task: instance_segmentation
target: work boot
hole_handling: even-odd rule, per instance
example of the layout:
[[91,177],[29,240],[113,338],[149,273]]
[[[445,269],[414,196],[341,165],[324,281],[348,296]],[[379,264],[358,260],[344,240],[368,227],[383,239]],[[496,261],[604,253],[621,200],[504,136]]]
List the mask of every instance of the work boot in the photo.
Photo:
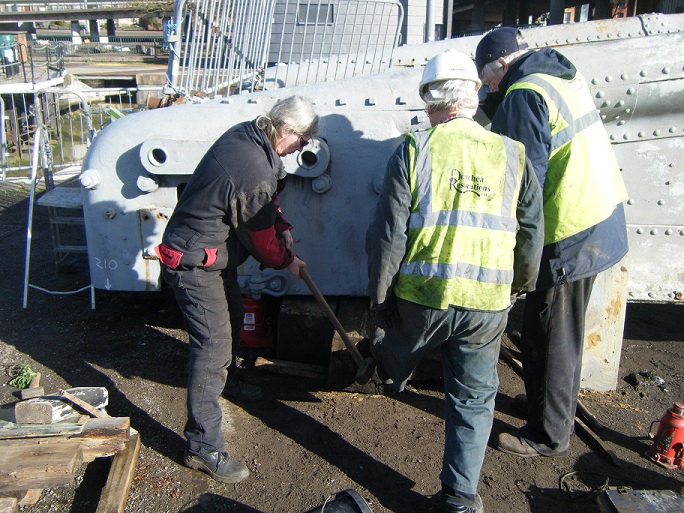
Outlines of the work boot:
[[443,513],[484,513],[483,503],[479,494],[464,494],[455,491],[450,487],[442,483],[442,489],[445,499]]
[[510,433],[499,433],[494,441],[493,446],[504,453],[511,454],[521,457],[537,457],[542,455],[535,449],[523,438],[521,438],[518,431],[514,431]]
[[556,451],[549,451],[549,453],[541,453],[531,446],[525,438],[521,437],[519,431],[514,431],[510,433],[500,433],[492,444],[495,448],[503,452],[525,458],[542,456],[549,457],[565,457],[569,452],[569,447],[564,450]]
[[223,393],[224,397],[240,402],[255,402],[261,400],[263,397],[263,389],[256,385],[249,384],[238,378],[229,378],[226,383]]
[[224,451],[216,451],[204,454],[203,455],[192,453],[186,450],[184,456],[184,464],[190,468],[202,471],[206,473],[215,480],[225,483],[236,483],[241,481],[249,476],[249,470],[243,463],[230,457],[228,453]]

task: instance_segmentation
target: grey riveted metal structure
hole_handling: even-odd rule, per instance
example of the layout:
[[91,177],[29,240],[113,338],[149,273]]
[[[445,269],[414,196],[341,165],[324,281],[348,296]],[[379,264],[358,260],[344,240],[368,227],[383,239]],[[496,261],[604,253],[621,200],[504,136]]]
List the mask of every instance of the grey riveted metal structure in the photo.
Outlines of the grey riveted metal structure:
[[[387,160],[407,132],[429,127],[416,87],[426,60],[449,47],[473,54],[481,35],[397,48],[394,53],[394,69],[370,75],[239,95],[131,114],[105,128],[94,140],[82,165],[83,197],[91,280],[97,289],[149,291],[160,290],[159,263],[153,251],[176,204],[178,192],[210,145],[231,125],[263,114],[278,99],[296,93],[312,98],[321,117],[321,132],[303,152],[285,159],[291,178],[281,200],[282,209],[294,227],[295,246],[326,296],[365,296],[367,283],[364,237],[378,194]],[[680,49],[684,48],[684,15],[653,15],[537,28],[522,31],[532,47],[555,46],[575,63],[588,81],[619,161],[630,196],[626,206],[630,252],[623,265],[629,270],[628,301],[682,302],[684,289],[684,63]],[[285,272],[260,269],[251,259],[239,271],[244,294],[307,295],[306,286]]]

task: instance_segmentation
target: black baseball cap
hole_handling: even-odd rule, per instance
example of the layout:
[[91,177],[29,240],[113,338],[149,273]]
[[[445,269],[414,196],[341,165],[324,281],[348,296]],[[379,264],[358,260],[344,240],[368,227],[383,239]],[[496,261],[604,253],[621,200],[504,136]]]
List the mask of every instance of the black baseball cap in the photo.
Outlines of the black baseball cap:
[[528,47],[527,43],[518,44],[517,38],[519,31],[513,27],[503,27],[488,33],[482,38],[477,47],[475,60],[477,69],[479,74],[485,65],[507,55],[511,54]]

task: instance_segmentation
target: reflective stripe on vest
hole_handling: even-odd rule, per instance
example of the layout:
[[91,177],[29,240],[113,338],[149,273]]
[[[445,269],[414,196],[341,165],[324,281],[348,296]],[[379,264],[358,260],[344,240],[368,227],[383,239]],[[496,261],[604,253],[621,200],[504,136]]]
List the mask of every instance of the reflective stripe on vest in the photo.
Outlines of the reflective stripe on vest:
[[608,218],[618,204],[627,199],[627,194],[614,153],[602,122],[591,97],[586,83],[579,73],[572,81],[542,74],[534,74],[525,77],[511,86],[505,94],[520,89],[533,90],[542,96],[547,104],[551,137],[548,168],[544,185],[545,244],[557,242],[576,234]]
[[516,209],[524,163],[524,150],[521,144],[504,137],[488,132],[471,120],[456,119],[430,130],[413,134],[409,152],[409,169],[412,197],[407,250],[394,291],[398,297],[430,307],[444,309],[451,305],[481,310],[497,311],[510,307],[510,287],[513,277],[513,251],[517,229]]

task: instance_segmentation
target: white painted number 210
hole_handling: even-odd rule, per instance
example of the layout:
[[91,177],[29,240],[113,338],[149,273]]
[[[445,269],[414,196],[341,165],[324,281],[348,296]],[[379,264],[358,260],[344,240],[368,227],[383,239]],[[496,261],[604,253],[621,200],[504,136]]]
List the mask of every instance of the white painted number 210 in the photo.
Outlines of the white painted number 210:
[[96,262],[96,266],[101,269],[105,269],[114,270],[119,266],[115,260],[106,259],[102,259],[95,257]]

